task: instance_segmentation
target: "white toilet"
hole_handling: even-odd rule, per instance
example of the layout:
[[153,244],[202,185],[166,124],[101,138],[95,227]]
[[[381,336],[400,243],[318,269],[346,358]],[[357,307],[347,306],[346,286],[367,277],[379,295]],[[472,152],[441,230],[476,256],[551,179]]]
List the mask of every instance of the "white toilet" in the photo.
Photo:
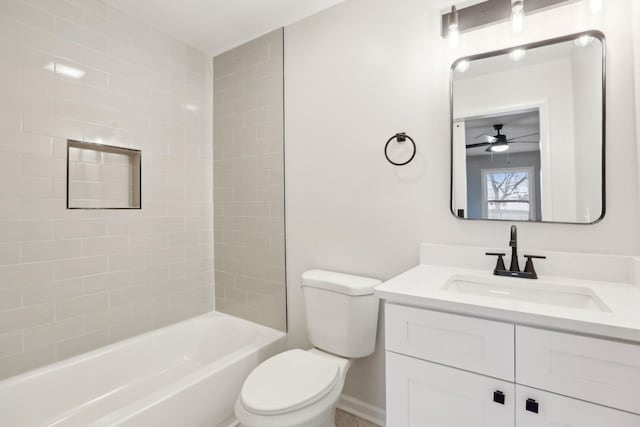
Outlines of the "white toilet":
[[243,427],[334,427],[335,410],[352,359],[366,357],[374,351],[378,316],[378,299],[373,294],[373,288],[381,283],[379,280],[320,270],[310,270],[302,274],[302,288],[306,307],[309,338],[314,348],[307,351],[296,349],[285,352],[268,359],[256,368],[245,381],[235,406],[235,414]]

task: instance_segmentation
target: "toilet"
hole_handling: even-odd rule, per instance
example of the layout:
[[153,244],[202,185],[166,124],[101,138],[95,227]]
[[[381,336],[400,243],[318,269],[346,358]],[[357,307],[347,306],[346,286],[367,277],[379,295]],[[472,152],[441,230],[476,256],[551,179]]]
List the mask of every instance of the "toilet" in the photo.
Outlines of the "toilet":
[[235,415],[243,427],[335,427],[335,409],[342,390],[347,373],[354,359],[368,356],[374,351],[376,336],[378,312],[378,299],[373,293],[374,287],[380,284],[379,280],[323,270],[310,270],[303,273],[301,283],[307,314],[307,327],[310,341],[315,348],[306,351],[298,349],[290,350],[270,358],[253,370],[244,383],[235,405]]

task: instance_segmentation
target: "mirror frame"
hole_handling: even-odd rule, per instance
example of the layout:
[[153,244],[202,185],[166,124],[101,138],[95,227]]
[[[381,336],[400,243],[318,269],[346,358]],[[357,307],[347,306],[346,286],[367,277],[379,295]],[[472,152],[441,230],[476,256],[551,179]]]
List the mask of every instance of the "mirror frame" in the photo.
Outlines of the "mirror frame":
[[[452,215],[458,220],[471,221],[516,222],[555,224],[586,225],[590,225],[595,224],[603,220],[606,212],[606,57],[607,51],[605,34],[597,30],[590,30],[535,42],[468,56],[459,58],[452,63],[450,70],[449,92],[450,98],[450,192],[449,209]],[[602,208],[600,216],[595,220],[591,222],[541,221],[513,220],[492,219],[484,218],[461,218],[454,213],[453,198],[454,168],[453,161],[454,156],[453,149],[453,136],[454,116],[453,93],[454,75],[456,67],[460,61],[471,61],[509,54],[514,49],[522,48],[527,50],[575,40],[579,36],[589,35],[599,40],[602,45],[602,156],[601,164],[602,184],[601,192],[602,196]]]

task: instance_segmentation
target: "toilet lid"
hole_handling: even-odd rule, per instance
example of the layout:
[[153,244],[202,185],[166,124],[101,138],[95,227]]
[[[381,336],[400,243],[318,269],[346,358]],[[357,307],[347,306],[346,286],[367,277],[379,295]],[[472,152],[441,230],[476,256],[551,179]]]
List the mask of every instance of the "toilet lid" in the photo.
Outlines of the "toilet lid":
[[296,349],[285,352],[275,356],[262,363],[249,376],[241,389],[241,400],[243,405],[248,411],[261,415],[274,415],[293,411],[311,405],[329,393],[338,381],[339,375],[339,367],[337,363],[330,360],[306,351]]

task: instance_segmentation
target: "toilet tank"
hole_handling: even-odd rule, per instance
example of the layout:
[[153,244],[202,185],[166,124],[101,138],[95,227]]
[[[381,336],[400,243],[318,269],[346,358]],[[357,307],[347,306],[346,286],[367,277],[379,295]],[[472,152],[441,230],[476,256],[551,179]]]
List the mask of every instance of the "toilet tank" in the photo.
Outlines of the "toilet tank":
[[307,327],[310,341],[315,347],[327,352],[348,358],[358,358],[365,357],[373,353],[375,346],[379,305],[378,299],[373,293],[374,287],[380,284],[380,280],[340,273],[321,270],[310,270],[303,273],[302,278],[302,288],[306,307]]

